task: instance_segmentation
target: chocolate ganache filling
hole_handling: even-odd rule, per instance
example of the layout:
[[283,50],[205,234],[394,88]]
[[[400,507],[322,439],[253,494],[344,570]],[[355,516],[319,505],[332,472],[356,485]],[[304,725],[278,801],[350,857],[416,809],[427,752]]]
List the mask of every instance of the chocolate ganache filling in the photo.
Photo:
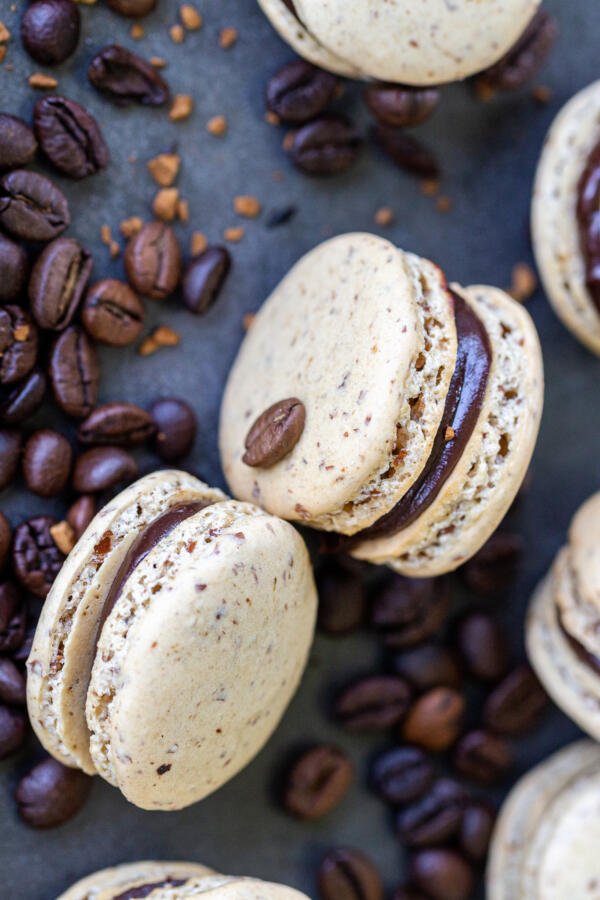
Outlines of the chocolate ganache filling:
[[581,249],[585,263],[586,285],[596,309],[600,312],[600,141],[595,147],[589,157],[578,186],[577,215]]
[[600,658],[591,652],[576,638],[569,632],[563,621],[560,609],[556,606],[556,614],[559,627],[563,635],[578,659],[590,668],[596,673],[600,675]]
[[147,897],[155,890],[166,887],[178,887],[187,884],[188,879],[170,879],[159,882],[149,883],[129,889],[113,897],[113,900],[139,900]]

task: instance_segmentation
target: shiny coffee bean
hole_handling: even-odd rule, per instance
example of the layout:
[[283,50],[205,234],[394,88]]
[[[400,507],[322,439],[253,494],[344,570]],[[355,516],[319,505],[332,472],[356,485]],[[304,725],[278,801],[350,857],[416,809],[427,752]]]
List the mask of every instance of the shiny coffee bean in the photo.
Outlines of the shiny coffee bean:
[[448,778],[440,778],[433,785],[431,789],[419,799],[401,810],[397,815],[396,824],[397,833],[403,843],[410,847],[420,847],[431,846],[445,842],[457,833],[461,823],[463,812],[467,802],[467,795],[464,789],[456,782]]
[[548,698],[539,681],[528,665],[521,665],[508,674],[494,689],[487,699],[484,708],[484,721],[491,730],[501,734],[518,735],[528,731],[537,724],[548,703]]
[[365,103],[370,111],[381,124],[396,127],[410,127],[418,125],[428,120],[439,105],[441,94],[437,88],[417,88],[393,84],[375,83],[367,87],[364,94]]
[[496,90],[514,90],[523,86],[534,77],[547,58],[557,38],[558,30],[556,22],[550,14],[544,10],[538,10],[520,38],[504,57],[491,67],[476,76],[475,80],[481,87]]
[[320,865],[318,873],[318,887],[320,900],[383,900],[384,894],[382,879],[372,860],[359,850],[348,848],[336,848],[327,854]]
[[346,687],[338,697],[335,704],[335,716],[347,731],[358,732],[384,730],[392,727],[401,721],[409,708],[411,697],[411,690],[405,681],[395,676],[386,676],[381,675],[363,678]]
[[36,261],[32,271],[28,289],[31,311],[38,325],[43,329],[61,331],[71,323],[79,304],[93,267],[93,260],[90,253],[75,240],[71,238],[60,237],[48,244]]
[[471,860],[478,862],[485,860],[494,826],[495,816],[491,808],[483,803],[470,803],[464,810],[459,836],[460,847]]
[[108,6],[114,11],[126,17],[140,18],[153,11],[156,6],[157,0],[107,0]]
[[33,162],[37,149],[37,143],[33,131],[26,122],[16,116],[0,112],[0,171],[25,167]]
[[268,468],[280,461],[291,452],[301,438],[305,422],[305,406],[298,398],[287,398],[276,402],[258,416],[247,433],[245,440],[245,451],[242,460],[247,466]]
[[[11,427],[21,424],[33,415],[42,404],[46,390],[46,377],[40,369],[34,369],[26,378],[16,384],[5,394],[0,396],[0,425]],[[2,468],[0,464],[0,473]]]
[[23,712],[7,706],[0,705],[0,760],[5,759],[20,750],[25,740],[27,729],[27,718]]
[[26,628],[24,638],[21,644],[11,655],[11,659],[18,665],[24,666],[29,658],[35,635],[36,625],[32,624]]
[[[0,304],[8,303],[18,300],[25,286],[28,270],[28,259],[25,250],[18,244],[1,234],[0,235]],[[0,120],[0,133],[2,125]]]
[[15,476],[19,463],[21,451],[21,436],[17,431],[6,429],[0,429],[0,491],[11,483]]
[[195,413],[187,403],[177,398],[162,398],[157,400],[151,405],[149,412],[155,427],[154,448],[160,458],[167,462],[174,462],[184,457],[190,452],[196,436],[197,424]]
[[72,463],[72,450],[68,440],[61,433],[48,429],[43,429],[34,433],[26,442],[23,454],[23,473],[28,489],[39,496],[46,497],[54,497],[63,491],[67,484]]
[[90,414],[96,404],[99,381],[99,363],[95,349],[84,332],[77,326],[70,326],[58,337],[52,349],[49,362],[49,373],[55,400],[64,413],[75,418],[82,418]]
[[482,785],[490,785],[496,783],[504,777],[512,764],[512,754],[510,746],[504,738],[484,730],[474,730],[464,735],[458,743],[454,751],[453,758],[454,768],[463,776]]
[[402,727],[402,738],[432,751],[444,751],[457,739],[460,732],[465,706],[464,696],[454,689],[446,687],[436,687],[420,696],[413,704],[409,710]]
[[338,79],[330,73],[322,70],[301,59],[297,59],[282,67],[268,82],[266,96],[268,109],[284,122],[305,123],[322,113],[334,96],[339,83]]
[[340,116],[328,115],[316,119],[303,126],[295,133],[290,150],[291,159],[298,168],[307,174],[317,176],[324,176],[340,174],[350,168],[356,160],[362,143],[360,136],[354,126],[346,119]]
[[510,660],[507,639],[501,626],[491,615],[481,612],[470,612],[459,623],[456,630],[456,641],[462,657],[470,674],[483,681],[496,681],[503,677],[507,672]]
[[419,889],[423,890],[431,900],[469,900],[473,890],[475,881],[473,871],[469,864],[455,851],[448,849],[437,848],[420,851],[413,857],[410,868],[411,878]]
[[5,704],[21,706],[25,705],[26,699],[26,685],[25,678],[22,673],[12,660],[5,658],[0,658],[0,702]]
[[412,579],[396,574],[384,587],[375,599],[372,609],[372,624],[382,633],[386,645],[392,648],[407,648],[428,639],[438,632],[445,622],[449,609],[449,594],[448,585],[445,579]]
[[181,254],[179,242],[172,228],[161,222],[155,221],[145,224],[138,234],[131,238],[125,250],[124,263],[128,280],[134,289],[140,293],[156,300],[163,300],[175,290],[179,281],[181,272]]
[[35,364],[38,350],[38,331],[29,314],[21,307],[14,305],[0,306],[0,384],[9,385],[21,380],[31,371]]
[[439,178],[440,171],[438,163],[432,153],[422,142],[398,129],[379,124],[373,128],[372,133],[375,142],[383,151],[398,167],[411,173],[427,178]]
[[77,541],[89,525],[96,512],[96,505],[94,497],[88,494],[84,494],[79,497],[69,508],[66,515],[66,520],[73,530],[75,538]]
[[34,107],[34,126],[36,135],[43,153],[58,171],[72,179],[80,179],[98,172],[106,167],[109,161],[109,151],[97,121],[84,107],[74,101],[58,96],[48,96],[39,100]]
[[64,766],[54,759],[47,757],[35,766],[19,782],[15,792],[15,796],[20,817],[27,824],[36,828],[49,828],[61,825],[73,817],[82,807],[90,792],[92,779],[79,770]]
[[0,570],[2,569],[7,558],[10,548],[12,537],[12,530],[9,522],[5,515],[0,510]]
[[184,302],[189,310],[197,314],[201,314],[207,311],[215,301],[223,285],[229,271],[231,263],[231,258],[229,252],[225,247],[215,246],[209,248],[191,260],[184,273],[182,281],[182,290]]
[[10,581],[0,582],[0,654],[12,654],[19,649],[25,638],[27,612],[25,602],[17,585]]
[[76,461],[73,473],[73,486],[76,491],[82,493],[95,493],[112,488],[122,483],[129,483],[135,479],[138,473],[137,464],[131,454],[121,448],[113,446],[96,447],[84,452]]
[[82,322],[88,334],[96,340],[107,345],[120,347],[129,345],[137,340],[143,328],[145,311],[142,301],[125,282],[114,279],[104,279],[91,286],[86,295],[82,310]]
[[512,583],[515,579],[522,554],[523,546],[520,535],[504,532],[496,532],[483,546],[460,570],[461,575],[467,587],[474,592],[482,596],[487,596],[504,592]]
[[318,622],[320,629],[331,636],[347,634],[359,628],[366,618],[367,599],[364,582],[359,576],[344,569],[334,562],[328,562],[318,575],[317,582],[319,599]]
[[423,643],[395,654],[392,660],[392,667],[395,673],[407,679],[418,691],[423,692],[435,687],[442,686],[457,688],[461,687],[462,679],[460,670],[454,654],[450,649],[442,645],[434,643]]
[[77,434],[78,440],[83,444],[131,446],[145,442],[154,434],[155,426],[150,414],[134,404],[125,402],[112,402],[98,407],[80,424]]
[[25,589],[41,599],[45,599],[64,561],[64,556],[57,547],[50,532],[50,528],[57,523],[51,516],[37,516],[23,522],[15,529],[12,555],[13,561],[13,571],[16,578]]
[[371,781],[374,789],[381,798],[392,805],[404,805],[420,798],[432,785],[434,778],[435,771],[433,763],[423,750],[417,747],[407,745],[394,748],[382,754],[376,758],[371,771]]
[[21,40],[26,51],[35,61],[43,65],[51,65],[62,63],[75,52],[79,40],[80,30],[80,12],[74,0],[35,0],[29,6],[21,20]]
[[48,178],[35,172],[22,169],[17,169],[4,176],[0,181],[0,226],[13,235],[24,240],[48,242],[60,234],[70,225],[70,215],[68,203],[64,195]]
[[88,69],[88,79],[95,88],[119,104],[138,103],[144,105],[163,106],[169,98],[169,89],[167,83],[152,65],[136,54],[118,45],[110,45],[103,48],[92,60]]
[[318,820],[334,809],[343,799],[353,780],[353,768],[351,762],[343,751],[333,746],[323,745],[306,752],[298,759],[288,774],[284,790],[283,801],[286,809],[294,815],[305,820]]

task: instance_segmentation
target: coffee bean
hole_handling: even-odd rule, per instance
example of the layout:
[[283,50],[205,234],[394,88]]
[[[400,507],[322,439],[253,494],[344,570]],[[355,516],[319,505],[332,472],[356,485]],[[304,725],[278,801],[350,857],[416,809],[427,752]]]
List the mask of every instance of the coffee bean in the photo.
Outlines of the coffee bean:
[[439,104],[441,95],[437,88],[417,88],[391,84],[374,83],[367,87],[364,94],[364,98],[368,108],[378,121],[384,125],[395,127],[410,127],[418,125],[429,119]]
[[[9,522],[5,515],[0,510],[0,570],[2,569],[7,558],[11,543],[12,537],[12,530]],[[1,445],[1,432],[0,434],[0,447]]]
[[346,119],[339,116],[327,115],[316,119],[300,128],[294,135],[290,151],[291,159],[297,167],[307,174],[322,176],[339,174],[350,168],[356,160],[362,143],[360,136],[352,124]]
[[0,384],[10,385],[24,378],[32,369],[36,362],[38,347],[38,332],[28,313],[20,307],[15,305],[0,306]]
[[323,860],[318,872],[318,886],[320,900],[383,900],[384,894],[382,879],[371,859],[359,850],[348,848],[336,848],[328,853]]
[[124,264],[128,280],[135,290],[155,300],[163,300],[175,290],[179,281],[181,272],[181,254],[179,242],[172,228],[162,222],[155,221],[146,224],[128,243],[124,257]]
[[442,686],[457,688],[461,687],[462,679],[456,659],[452,651],[446,647],[436,643],[426,643],[405,650],[395,655],[392,661],[392,666],[395,673],[407,679],[418,691],[423,692],[435,687]]
[[11,655],[12,660],[18,665],[25,665],[31,652],[36,629],[36,625],[32,624],[31,626],[26,628],[25,635],[22,643]]
[[195,439],[197,428],[196,416],[188,404],[178,398],[163,398],[155,401],[149,409],[155,428],[154,448],[158,455],[166,462],[174,462],[186,456],[190,451]]
[[80,12],[74,0],[35,0],[29,6],[21,20],[21,40],[26,51],[35,61],[43,65],[50,65],[62,63],[75,52],[79,40],[80,30]]
[[5,658],[0,658],[0,702],[11,705],[24,706],[26,701],[26,684],[24,676],[12,660]]
[[72,179],[80,179],[98,172],[106,167],[109,161],[109,151],[97,121],[83,106],[69,99],[58,96],[50,96],[39,99],[34,108],[34,129],[42,151],[58,171]]
[[534,16],[522,35],[516,43],[501,60],[475,77],[476,84],[482,88],[496,90],[516,90],[531,80],[544,63],[557,38],[558,30],[556,22],[548,12],[540,9]]
[[50,241],[64,231],[70,223],[70,214],[67,200],[63,194],[48,178],[35,172],[17,169],[4,176],[0,181],[0,225],[16,237],[32,241]]
[[305,408],[302,402],[294,397],[275,402],[257,418],[249,431],[245,440],[246,451],[242,459],[247,466],[267,468],[274,465],[288,455],[298,442],[303,432],[305,421]]
[[373,765],[371,773],[371,779],[374,789],[383,800],[394,805],[404,805],[420,798],[432,785],[434,778],[434,766],[430,759],[420,748],[407,745],[394,748],[377,757]]
[[66,515],[66,519],[68,523],[73,529],[76,541],[78,540],[87,528],[94,516],[96,511],[96,504],[93,496],[85,494],[77,498],[69,508]]
[[319,602],[318,621],[320,629],[329,635],[343,635],[358,629],[365,619],[367,599],[363,579],[345,570],[334,562],[329,562],[320,572],[317,579]]
[[375,142],[392,161],[400,168],[414,174],[427,178],[435,178],[439,177],[440,172],[438,163],[432,153],[422,142],[398,129],[379,124],[372,129],[372,134]]
[[339,695],[335,704],[335,716],[348,731],[357,732],[384,730],[398,724],[407,712],[411,697],[410,689],[404,680],[394,676],[370,676],[357,681],[350,685]]
[[25,603],[18,588],[13,582],[0,582],[0,654],[13,653],[22,645],[25,638],[27,611]]
[[60,237],[51,242],[41,253],[32,270],[28,291],[32,314],[40,327],[45,329],[60,331],[69,325],[79,305],[83,292],[91,273],[93,265],[91,254],[72,238]]
[[0,171],[25,167],[33,162],[37,149],[37,143],[33,132],[27,123],[20,118],[6,113],[0,113]]
[[402,728],[403,739],[433,751],[444,751],[457,739],[461,727],[465,706],[464,696],[452,688],[440,686],[432,689],[419,697],[410,708]]
[[353,768],[351,762],[342,750],[332,746],[322,745],[308,751],[299,758],[288,774],[283,799],[286,809],[294,815],[304,820],[318,820],[333,810],[342,800],[353,780]]
[[446,841],[457,833],[461,823],[463,811],[467,801],[467,795],[464,789],[456,782],[448,778],[439,778],[425,795],[400,811],[396,820],[397,833],[403,843],[410,847],[432,846]]
[[[22,247],[0,233],[0,304],[9,303],[18,299],[25,286],[28,269],[28,261],[26,252]],[[2,126],[0,121],[0,135]]]
[[208,248],[189,262],[183,276],[182,285],[183,299],[188,309],[192,312],[199,314],[206,312],[215,301],[222,287],[230,268],[231,258],[227,249],[219,246],[208,247]]
[[416,889],[410,886],[402,886],[397,888],[393,896],[392,900],[428,900],[428,898],[422,893]]
[[18,783],[15,793],[20,818],[27,824],[36,828],[48,828],[58,826],[69,820],[81,809],[89,794],[92,780],[81,771],[64,766],[54,759],[47,757],[36,765]]
[[417,887],[425,892],[430,900],[468,900],[472,893],[474,885],[474,875],[470,866],[459,854],[452,850],[439,848],[424,850],[416,854],[411,861],[411,876]]
[[124,402],[112,402],[98,407],[80,424],[77,434],[78,440],[84,444],[131,446],[145,442],[154,434],[155,428],[151,415],[135,404]]
[[27,725],[27,720],[25,715],[22,711],[0,705],[0,761],[16,753],[22,746],[25,740]]
[[119,104],[137,103],[145,105],[162,106],[169,100],[169,89],[166,82],[152,65],[133,52],[115,44],[104,47],[92,60],[88,69],[88,78],[94,87]]
[[509,744],[501,737],[484,730],[477,730],[466,733],[459,741],[454,751],[453,762],[455,769],[466,778],[483,785],[491,785],[502,779],[512,764],[512,754]]
[[[24,380],[18,383],[6,394],[0,398],[0,424],[11,427],[20,424],[32,416],[42,404],[46,390],[46,377],[40,370],[34,369]],[[2,468],[0,464],[0,473]]]
[[25,444],[23,458],[23,473],[28,489],[39,496],[46,497],[56,496],[64,490],[68,480],[72,462],[72,450],[68,440],[61,434],[47,428],[34,433]]
[[518,735],[528,731],[536,725],[547,705],[548,698],[533,671],[526,665],[521,665],[508,674],[497,686],[488,697],[484,707],[484,721],[490,729],[501,734]]
[[94,493],[112,488],[121,483],[129,483],[135,479],[138,473],[138,467],[130,453],[118,447],[112,446],[94,447],[85,452],[77,459],[73,474],[73,488],[80,493]]
[[126,346],[136,341],[142,330],[144,322],[144,307],[142,301],[125,282],[114,279],[104,279],[91,286],[86,295],[82,311],[83,325],[90,336],[101,343],[119,347]]
[[319,115],[333,98],[339,82],[335,76],[318,68],[303,60],[298,59],[282,67],[268,82],[266,96],[268,109],[284,122],[305,123]]
[[471,803],[464,810],[459,837],[460,846],[469,858],[476,862],[483,861],[487,854],[490,841],[494,826],[495,817],[492,809],[483,803]]
[[461,575],[467,587],[479,595],[486,596],[504,592],[515,579],[523,548],[522,540],[519,535],[503,532],[496,532],[483,546],[460,570]]
[[99,381],[99,364],[95,349],[83,331],[78,326],[70,326],[57,339],[52,349],[49,364],[49,373],[55,399],[60,408],[68,415],[78,418],[82,418],[88,415],[96,404]]
[[16,431],[5,429],[0,429],[0,491],[8,486],[14,478],[19,464],[21,449],[21,435]]
[[13,547],[13,570],[16,578],[23,587],[40,599],[45,599],[60,569],[65,558],[56,545],[49,530],[57,521],[49,516],[37,516],[22,523],[15,529]]
[[497,681],[506,674],[509,664],[509,651],[505,635],[500,625],[491,615],[481,612],[473,612],[468,614],[460,621],[456,630],[457,643],[468,671],[475,677],[484,681]]
[[411,579],[396,574],[385,586],[375,599],[372,609],[372,624],[383,634],[386,645],[393,648],[405,648],[426,640],[438,632],[445,622],[449,609],[450,602],[448,584],[445,579]]
[[120,14],[127,17],[140,18],[151,12],[156,6],[157,0],[107,0],[108,5],[111,9]]

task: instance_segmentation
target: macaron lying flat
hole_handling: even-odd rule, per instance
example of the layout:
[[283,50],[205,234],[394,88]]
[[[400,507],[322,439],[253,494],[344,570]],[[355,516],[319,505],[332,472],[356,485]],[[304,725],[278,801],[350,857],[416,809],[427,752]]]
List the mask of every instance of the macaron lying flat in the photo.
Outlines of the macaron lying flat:
[[536,174],[532,204],[532,230],[534,251],[544,288],[558,316],[577,338],[595,353],[600,355],[600,238],[595,222],[600,202],[600,81],[596,81],[571,99],[556,118],[546,139]]
[[492,839],[486,882],[488,900],[559,900],[597,897],[600,880],[600,859],[597,852],[600,841],[600,748],[595,742],[585,740],[570,745],[552,756],[525,775],[512,790],[502,808]]
[[44,605],[28,662],[28,706],[34,730],[47,750],[65,764],[99,774],[122,791],[131,802],[146,809],[179,809],[204,797],[236,774],[261,748],[275,728],[299,682],[312,639],[317,595],[306,549],[296,530],[253,506],[233,501],[184,472],[162,471],[143,478],[110,502],[94,519],[65,562]]

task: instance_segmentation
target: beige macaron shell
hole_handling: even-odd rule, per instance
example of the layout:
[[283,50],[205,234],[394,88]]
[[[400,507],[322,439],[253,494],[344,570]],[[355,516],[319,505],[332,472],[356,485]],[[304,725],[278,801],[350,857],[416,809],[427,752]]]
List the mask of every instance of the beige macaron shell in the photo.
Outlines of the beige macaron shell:
[[334,54],[360,69],[365,75],[382,80],[413,85],[433,85],[463,79],[497,62],[517,41],[533,16],[540,0],[419,0],[396,0],[392,3],[387,0],[295,0],[298,16],[317,42]]
[[[586,501],[580,508],[574,518],[569,531],[569,541],[572,565],[577,582],[577,588],[583,602],[595,609],[600,620],[600,491]],[[600,642],[597,650],[600,656]]]
[[310,900],[304,894],[294,889],[281,885],[250,878],[232,877],[227,878],[217,876],[201,878],[190,882],[184,886],[162,889],[150,895],[153,900],[185,900],[189,897],[204,896],[209,900]]
[[132,863],[128,863],[104,869],[87,876],[74,884],[64,893],[59,896],[56,900],[112,900],[116,893],[122,893],[132,888],[172,878],[179,879],[185,878],[198,879],[214,874],[210,868],[197,863],[169,861],[143,861]]
[[498,526],[513,501],[525,475],[535,446],[543,404],[543,367],[540,344],[533,322],[524,308],[499,289],[487,286],[462,287],[452,286],[468,302],[485,325],[492,347],[492,362],[486,393],[478,422],[458,464],[434,501],[413,524],[392,536],[362,543],[353,552],[353,556],[373,562],[384,563],[409,577],[428,577],[452,571],[475,553]]
[[259,751],[277,725],[300,680],[312,640],[316,609],[316,591],[306,547],[294,527],[249,505],[228,500],[187,519],[149,553],[132,574],[102,631],[88,693],[87,716],[92,757],[98,771],[139,807],[151,809],[179,809],[206,796],[236,774]]
[[600,140],[600,80],[590,85],[572,98],[557,116],[546,139],[536,175],[532,204],[532,232],[534,252],[545,290],[557,314],[578,339],[596,354],[600,354],[600,314],[594,305],[585,284],[585,263],[581,249],[577,216],[578,186],[590,154]]
[[36,734],[46,749],[64,764],[79,767],[90,774],[95,772],[89,753],[89,735],[85,719],[85,706],[88,680],[94,656],[98,621],[106,594],[123,558],[140,529],[173,505],[198,500],[215,503],[226,496],[186,473],[165,469],[142,478],[115,497],[96,515],[66,560],[49,593],[41,613],[28,662],[27,695],[29,714]]

